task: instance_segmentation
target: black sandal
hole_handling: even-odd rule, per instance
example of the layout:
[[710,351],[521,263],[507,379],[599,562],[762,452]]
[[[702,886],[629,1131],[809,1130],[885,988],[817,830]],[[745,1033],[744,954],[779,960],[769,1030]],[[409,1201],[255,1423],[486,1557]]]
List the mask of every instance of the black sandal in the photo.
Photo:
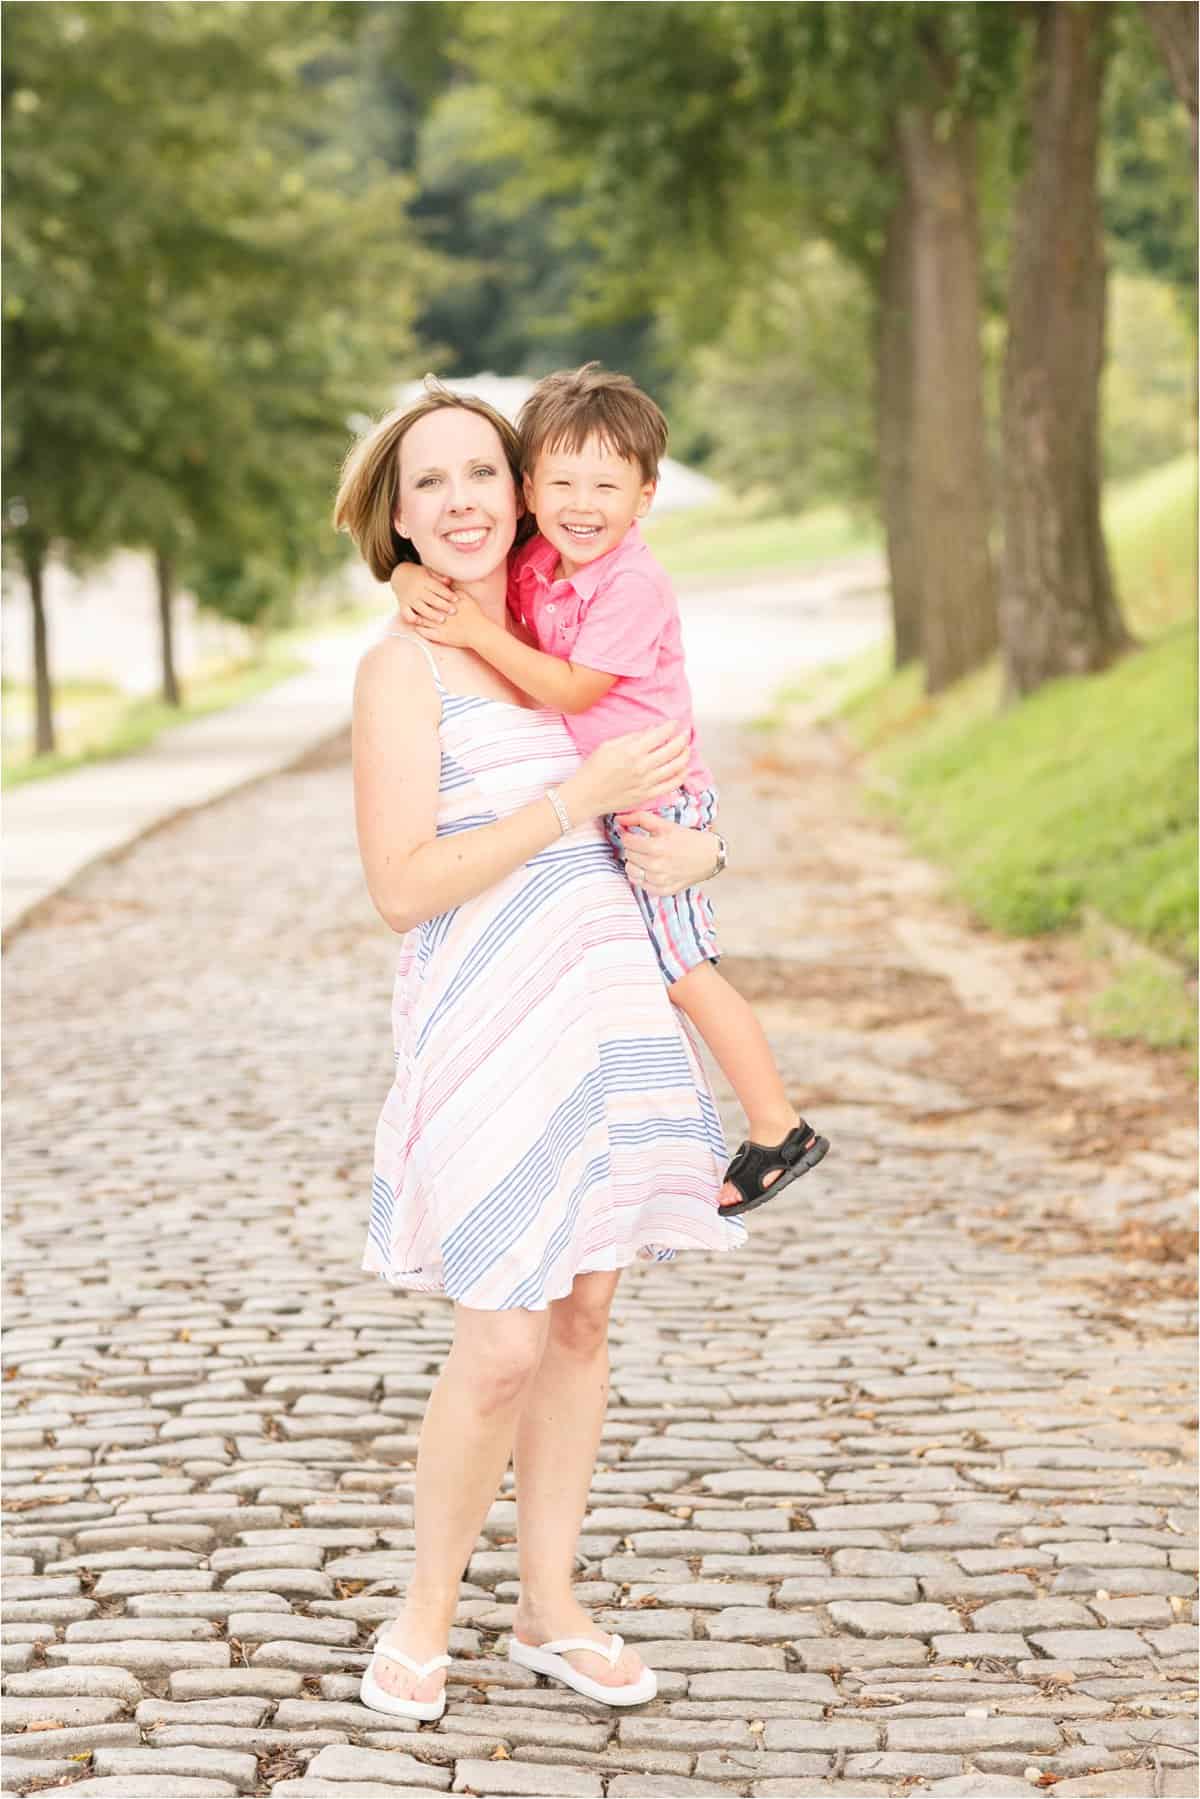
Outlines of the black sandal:
[[[751,1142],[743,1143],[732,1159],[724,1177],[743,1196],[738,1202],[719,1207],[720,1216],[737,1216],[761,1206],[824,1159],[830,1147],[828,1139],[815,1133],[802,1118],[798,1125],[777,1146],[764,1146]],[[764,1178],[780,1170],[775,1179],[768,1182]]]

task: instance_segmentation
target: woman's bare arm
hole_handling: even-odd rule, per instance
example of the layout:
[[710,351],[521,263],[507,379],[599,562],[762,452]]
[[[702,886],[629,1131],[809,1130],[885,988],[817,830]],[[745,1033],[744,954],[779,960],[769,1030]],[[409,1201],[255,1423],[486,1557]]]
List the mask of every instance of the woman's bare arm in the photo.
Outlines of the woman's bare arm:
[[[412,657],[414,651],[397,640],[384,640],[363,657],[356,682],[352,733],[356,822],[360,853],[371,898],[385,923],[400,933],[485,891],[557,840],[561,829],[550,801],[541,798],[497,822],[437,838],[436,823],[440,760],[438,732],[439,700],[432,682],[396,665],[397,656]],[[558,790],[572,826],[603,813],[639,803],[679,781],[687,767],[687,741],[671,727],[657,727],[603,744]]]

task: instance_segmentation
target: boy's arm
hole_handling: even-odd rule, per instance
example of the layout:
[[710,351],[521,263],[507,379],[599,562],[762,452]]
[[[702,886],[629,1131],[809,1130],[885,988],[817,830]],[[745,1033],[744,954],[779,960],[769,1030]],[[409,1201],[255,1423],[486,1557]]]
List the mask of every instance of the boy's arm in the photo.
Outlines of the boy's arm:
[[570,662],[526,645],[481,614],[473,627],[469,646],[495,669],[545,707],[568,714],[585,712],[610,690],[618,676]]
[[545,707],[569,714],[586,711],[615,684],[618,675],[589,668],[545,653],[519,640],[502,626],[490,621],[470,596],[458,594],[456,612],[434,626],[414,619],[420,634],[432,642],[473,650],[514,684]]

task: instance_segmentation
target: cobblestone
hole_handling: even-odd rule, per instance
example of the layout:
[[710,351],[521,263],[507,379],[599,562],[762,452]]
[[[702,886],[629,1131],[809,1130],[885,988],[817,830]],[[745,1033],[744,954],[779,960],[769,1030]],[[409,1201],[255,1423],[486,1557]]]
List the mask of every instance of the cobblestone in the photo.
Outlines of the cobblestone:
[[[1046,1249],[1069,1194],[1110,1192],[1071,1142],[981,1103],[962,1047],[991,1030],[991,1067],[1016,1082],[1030,1053],[1047,1088],[1071,1049],[974,1010],[912,948],[925,924],[946,942],[948,914],[905,910],[925,877],[890,838],[850,818],[826,745],[803,750],[805,802],[823,819],[820,857],[794,858],[790,785],[753,768],[721,733],[730,828],[760,859],[719,895],[730,973],[756,997],[788,1077],[836,1142],[820,1183],[757,1215],[739,1257],[628,1270],[613,1320],[613,1398],[584,1534],[581,1597],[660,1671],[658,1701],[617,1717],[506,1662],[503,1639],[516,1597],[512,1491],[498,1499],[463,1589],[445,1717],[434,1731],[366,1711],[356,1695],[373,1628],[398,1607],[412,1563],[415,1433],[450,1332],[443,1302],[391,1293],[356,1274],[364,1163],[389,1061],[386,999],[393,948],[362,895],[341,763],[274,780],[174,825],[90,876],[10,947],[6,993],[10,1064],[5,1673],[9,1781],[67,1781],[80,1794],[366,1799],[436,1791],[620,1799],[707,1795],[1029,1794],[1029,1763],[1056,1774],[1063,1797],[1193,1792],[1195,1539],[1190,1497],[1191,1328],[1187,1305],[1162,1295],[1124,1315],[1110,1296],[1126,1271],[1102,1243],[1084,1257]],[[973,933],[961,954],[1018,958],[1017,997],[1043,978],[1019,950]],[[1167,1203],[1133,1162],[1106,1171],[1133,1205]],[[1076,1108],[1083,1084],[1060,1088],[1059,1111]],[[1164,1765],[1129,1767],[1154,1742]]]

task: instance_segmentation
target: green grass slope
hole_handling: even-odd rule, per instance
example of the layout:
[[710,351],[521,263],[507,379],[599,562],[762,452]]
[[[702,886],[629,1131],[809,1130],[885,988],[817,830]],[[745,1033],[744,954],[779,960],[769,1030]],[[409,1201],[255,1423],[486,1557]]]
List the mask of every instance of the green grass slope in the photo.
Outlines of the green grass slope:
[[960,685],[942,706],[922,704],[916,693],[918,677],[907,675],[852,701],[846,717],[883,781],[890,802],[922,851],[950,868],[960,892],[988,923],[1015,934],[1032,934],[1077,923],[1088,907],[1179,960],[1194,960],[1197,910],[1194,732],[1196,685],[1192,630],[1185,624],[1094,678],[1049,683],[1021,705],[995,713],[995,677],[987,674]]
[[[1188,979],[1196,969],[1197,915],[1195,560],[1196,462],[1189,456],[1123,485],[1106,499],[1105,516],[1113,568],[1126,616],[1143,645],[1099,675],[1050,683],[1020,704],[1002,709],[1000,670],[993,664],[931,700],[923,694],[921,670],[884,675],[877,656],[846,672],[835,705],[861,749],[881,803],[901,820],[918,849],[946,868],[956,889],[986,923],[1013,934],[1034,934],[1090,922],[1088,938],[1113,965],[1114,983],[1093,1014],[1099,1028],[1157,1043],[1195,1042],[1195,1017]],[[1107,926],[1128,934],[1137,943],[1102,941]]]

